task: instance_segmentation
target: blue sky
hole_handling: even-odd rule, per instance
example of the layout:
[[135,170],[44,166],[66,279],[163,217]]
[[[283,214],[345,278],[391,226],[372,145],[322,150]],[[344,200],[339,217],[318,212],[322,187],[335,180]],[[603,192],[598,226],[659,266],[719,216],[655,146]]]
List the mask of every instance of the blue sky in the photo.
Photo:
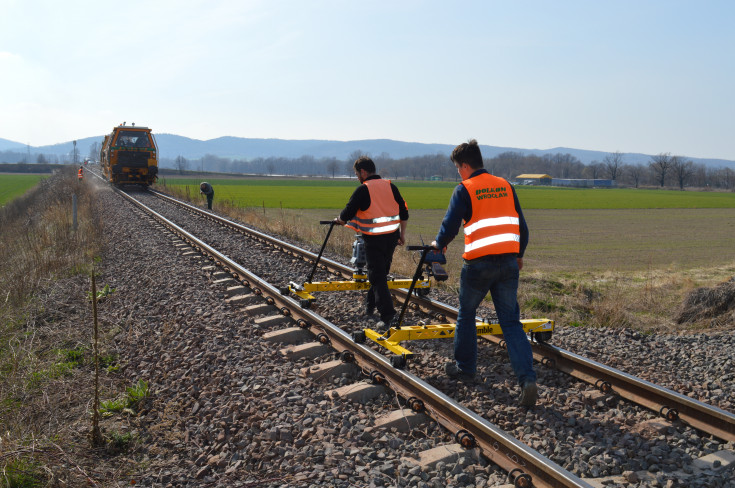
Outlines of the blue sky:
[[209,1],[127,0],[123,2],[86,1],[0,0],[0,137],[35,146],[104,134],[123,121],[198,139],[232,136],[258,138],[349,140],[383,138],[416,142],[457,144],[473,137],[485,145],[543,149],[560,147],[653,154],[664,152],[692,157],[735,159],[735,1],[623,1],[323,1],[319,0]]

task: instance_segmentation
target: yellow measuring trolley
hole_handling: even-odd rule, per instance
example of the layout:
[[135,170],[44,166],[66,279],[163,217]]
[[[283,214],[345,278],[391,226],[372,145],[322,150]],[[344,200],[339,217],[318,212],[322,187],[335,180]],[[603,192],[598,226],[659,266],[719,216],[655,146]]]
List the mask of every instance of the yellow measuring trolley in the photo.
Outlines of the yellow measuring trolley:
[[[454,338],[456,324],[438,324],[433,325],[398,326],[392,327],[384,334],[368,328],[363,331],[352,336],[356,342],[364,342],[365,339],[370,339],[398,356],[391,358],[392,364],[397,367],[405,366],[405,360],[413,357],[413,353],[401,346],[401,342],[419,340]],[[538,319],[522,319],[521,322],[526,333],[531,335],[533,340],[543,343],[549,340],[554,329],[554,321],[546,318]],[[478,336],[503,334],[500,324],[484,321],[477,321],[476,326]]]
[[[331,291],[366,290],[370,288],[370,284],[367,280],[367,275],[361,274],[353,273],[353,280],[316,282],[307,282],[300,284],[290,282],[288,287],[289,291],[303,300],[310,301],[316,299],[311,293]],[[412,280],[408,279],[391,279],[387,281],[389,289],[408,288],[411,284]],[[416,288],[420,290],[431,288],[431,283],[429,279],[425,279],[416,283]],[[302,306],[306,304],[302,303]]]
[[[424,264],[428,256],[438,254],[444,256],[431,246],[407,246],[408,250],[422,250],[420,262],[399,315],[390,325],[389,329],[383,333],[367,328],[360,332],[353,334],[353,340],[358,343],[363,343],[367,338],[396,354],[389,359],[394,367],[401,368],[405,366],[407,361],[414,355],[400,344],[405,341],[454,338],[456,324],[448,324],[403,326],[403,320],[412,292],[420,274],[421,268]],[[554,321],[546,318],[538,319],[522,319],[521,323],[525,332],[531,335],[531,339],[539,343],[547,342],[551,337],[554,327]],[[503,334],[500,324],[491,322],[486,319],[476,322],[477,336]],[[444,279],[448,278],[444,272]]]
[[[363,238],[361,234],[357,234],[353,246],[353,253],[350,262],[354,267],[352,280],[340,280],[316,282],[312,280],[334,225],[336,221],[320,221],[320,225],[330,224],[329,229],[307,281],[303,283],[290,282],[287,287],[281,288],[281,293],[285,295],[292,293],[300,298],[300,305],[304,308],[308,308],[315,299],[313,293],[329,291],[344,291],[367,290],[371,287],[365,268],[366,262]],[[446,261],[444,255],[438,252],[424,252],[413,279],[388,279],[387,283],[389,289],[412,288],[418,296],[426,296],[430,292],[432,276],[437,281],[445,281],[449,277],[442,266]],[[423,250],[425,246],[409,246],[407,250]]]

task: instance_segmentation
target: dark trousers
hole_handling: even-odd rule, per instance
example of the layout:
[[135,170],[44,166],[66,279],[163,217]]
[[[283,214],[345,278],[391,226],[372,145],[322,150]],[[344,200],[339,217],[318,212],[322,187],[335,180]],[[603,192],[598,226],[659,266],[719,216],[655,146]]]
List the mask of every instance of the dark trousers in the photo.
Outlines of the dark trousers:
[[455,357],[458,367],[463,371],[471,374],[476,372],[477,356],[476,310],[489,292],[491,296],[503,334],[511,364],[521,386],[527,382],[536,381],[537,377],[533,367],[532,349],[520,321],[520,309],[517,300],[517,293],[519,278],[518,260],[514,254],[494,255],[465,262],[461,270],[459,298],[459,309],[454,339]]
[[387,283],[387,278],[392,262],[393,255],[401,232],[397,231],[391,234],[375,235],[364,235],[368,279],[371,285],[366,298],[366,308],[377,308],[381,320],[388,322],[396,313]]
[[210,192],[212,193],[206,194],[207,202],[208,209],[212,210],[212,204],[214,195],[214,191]]

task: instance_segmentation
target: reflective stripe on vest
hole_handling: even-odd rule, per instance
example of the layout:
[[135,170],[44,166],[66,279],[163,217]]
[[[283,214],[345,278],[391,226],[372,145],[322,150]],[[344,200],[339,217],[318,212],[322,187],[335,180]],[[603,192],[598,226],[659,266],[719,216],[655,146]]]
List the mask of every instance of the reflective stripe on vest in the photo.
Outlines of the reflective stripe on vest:
[[483,173],[462,182],[469,193],[472,207],[472,217],[464,226],[465,242],[464,259],[475,259],[483,256],[497,254],[516,253],[520,252],[520,228],[519,219],[510,185],[506,180],[487,173]]
[[381,179],[371,179],[364,182],[368,189],[370,197],[370,206],[366,211],[358,210],[355,217],[344,225],[362,233],[370,235],[384,234],[394,232],[400,228],[399,206],[394,197],[389,180]]

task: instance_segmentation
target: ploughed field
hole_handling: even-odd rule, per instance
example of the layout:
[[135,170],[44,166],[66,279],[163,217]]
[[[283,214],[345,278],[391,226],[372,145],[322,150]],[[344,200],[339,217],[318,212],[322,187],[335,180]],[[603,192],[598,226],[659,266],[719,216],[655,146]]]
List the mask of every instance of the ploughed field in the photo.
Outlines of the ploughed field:
[[[556,272],[563,273],[623,271],[648,271],[662,269],[690,270],[695,268],[723,266],[727,268],[717,279],[735,272],[735,255],[732,250],[735,237],[735,194],[727,193],[663,190],[542,188],[518,186],[516,190],[529,226],[531,238],[526,257],[527,272]],[[296,226],[334,218],[346,202],[357,184],[356,180],[244,178],[210,179],[215,189],[215,202],[261,211],[271,219],[291,218]],[[456,182],[421,182],[397,180],[396,184],[407,202],[411,216],[407,230],[410,243],[431,242],[436,235]],[[198,199],[198,180],[167,177],[159,187]],[[459,270],[462,233],[448,250],[449,268]]]

